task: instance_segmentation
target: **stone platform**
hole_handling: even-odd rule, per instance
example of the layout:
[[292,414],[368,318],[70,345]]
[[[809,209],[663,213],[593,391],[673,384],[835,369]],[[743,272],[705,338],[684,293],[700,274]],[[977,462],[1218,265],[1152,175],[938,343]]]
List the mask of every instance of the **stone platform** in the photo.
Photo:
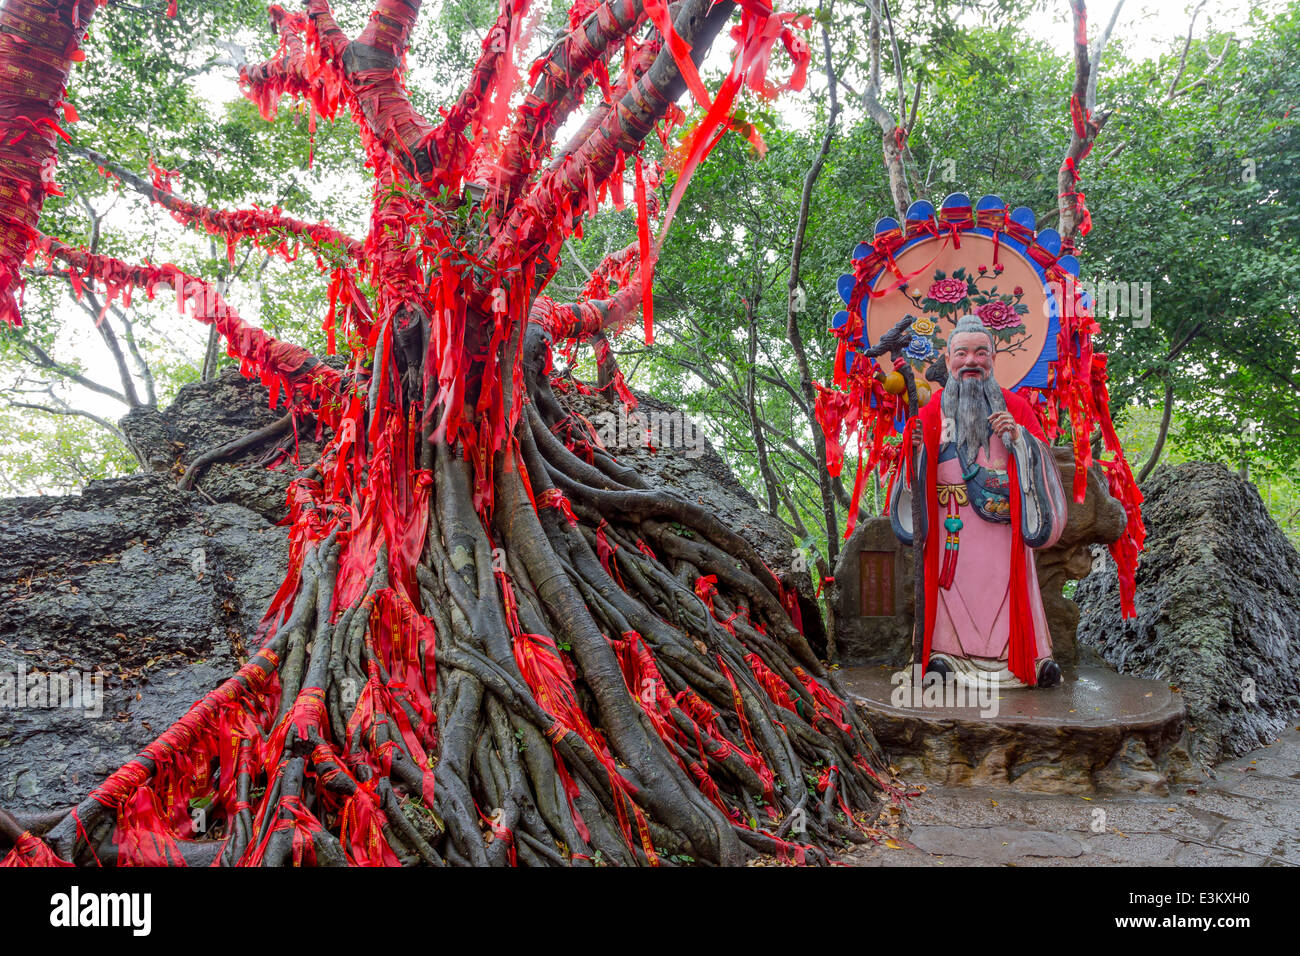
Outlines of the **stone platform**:
[[1064,794],[1125,793],[1166,794],[1170,783],[1198,778],[1186,750],[1186,717],[1182,699],[1167,683],[1124,676],[1098,667],[1066,668],[1063,684],[1048,690],[1017,689],[994,692],[981,707],[972,694],[963,706],[925,706],[909,692],[898,696],[893,667],[869,666],[842,668],[837,674],[903,777],[918,776],[948,787],[1007,787],[1028,792]]

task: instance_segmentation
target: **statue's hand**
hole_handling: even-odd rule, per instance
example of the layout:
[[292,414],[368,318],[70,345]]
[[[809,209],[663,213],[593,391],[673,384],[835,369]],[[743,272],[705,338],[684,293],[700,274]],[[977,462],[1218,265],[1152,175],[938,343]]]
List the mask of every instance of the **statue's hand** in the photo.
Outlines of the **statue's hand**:
[[920,450],[923,443],[923,436],[919,427],[913,427],[912,434],[912,446],[914,450]]
[[1009,411],[1000,411],[989,416],[989,423],[994,433],[999,435],[1005,443],[1009,444],[1019,439],[1020,429],[1013,416]]

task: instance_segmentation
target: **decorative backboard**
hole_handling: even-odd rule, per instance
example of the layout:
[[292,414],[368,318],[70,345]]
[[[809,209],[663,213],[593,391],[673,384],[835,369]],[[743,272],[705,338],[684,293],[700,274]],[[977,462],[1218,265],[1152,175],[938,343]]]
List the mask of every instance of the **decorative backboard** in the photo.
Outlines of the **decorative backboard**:
[[[1048,274],[1047,267],[1077,279],[1080,265],[1074,256],[1061,256],[1062,237],[1053,229],[1035,231],[1035,214],[1025,206],[1010,210],[998,196],[983,196],[973,207],[967,194],[951,194],[937,210],[929,201],[914,202],[908,209],[903,226],[893,217],[877,221],[872,241],[860,243],[853,253],[855,273],[840,276],[837,289],[846,306],[851,306],[861,264],[869,269],[867,294],[860,296],[858,334],[846,339],[841,360],[847,374],[857,354],[855,342],[867,347],[904,316],[915,316],[913,342],[907,356],[920,378],[942,350],[957,319],[968,312],[980,316],[996,342],[995,373],[1003,386],[1014,390],[1049,387],[1051,365],[1057,358],[1064,290],[1060,276]],[[833,327],[841,330],[850,322],[847,308],[834,316]]]

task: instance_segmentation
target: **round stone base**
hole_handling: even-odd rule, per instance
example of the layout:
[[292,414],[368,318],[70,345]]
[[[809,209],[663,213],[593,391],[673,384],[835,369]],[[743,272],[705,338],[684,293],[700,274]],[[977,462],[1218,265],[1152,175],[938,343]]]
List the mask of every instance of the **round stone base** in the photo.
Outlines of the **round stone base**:
[[1097,667],[1066,668],[1063,683],[1051,689],[970,689],[950,683],[928,689],[913,686],[910,672],[874,666],[843,668],[837,673],[894,764],[906,779],[925,778],[949,786],[1009,786],[1020,790],[1048,793],[1167,793],[1169,783],[1198,779],[1185,746],[1186,717],[1182,700],[1167,683],[1130,677]]

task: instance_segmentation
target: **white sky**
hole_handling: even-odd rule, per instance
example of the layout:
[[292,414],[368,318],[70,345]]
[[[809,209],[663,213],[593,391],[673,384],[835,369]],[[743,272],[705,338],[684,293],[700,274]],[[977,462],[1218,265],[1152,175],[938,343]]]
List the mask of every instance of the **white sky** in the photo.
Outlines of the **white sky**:
[[[1126,0],[1112,36],[1112,43],[1122,43],[1130,56],[1143,59],[1181,49],[1194,4],[1178,0]],[[118,387],[117,371],[99,341],[72,306],[68,306],[66,327],[76,331],[56,346],[59,357],[74,354],[84,363],[91,378]],[[1060,53],[1069,53],[1072,47],[1069,7],[1065,0],[1055,0],[1048,9],[1038,11],[1025,20],[1024,35],[1046,40]],[[1195,26],[1195,36],[1204,36],[1209,29],[1238,28],[1253,6],[1271,8],[1280,5],[1280,0],[1263,0],[1254,4],[1241,0],[1217,0],[1202,9]],[[195,79],[199,91],[217,107],[240,94],[232,70],[206,74]],[[825,95],[820,71],[811,69],[809,90],[797,97],[786,95],[779,106],[783,122],[806,122],[807,112],[801,108],[807,97]],[[68,399],[76,405],[115,420],[125,411],[117,402],[78,387],[68,392]],[[201,342],[206,336],[206,328],[174,314],[167,334],[174,342]],[[1105,27],[1115,6],[1113,2],[1102,2],[1089,5],[1089,38]],[[733,43],[722,37],[705,62],[706,71],[727,70]],[[257,322],[256,303],[241,301],[237,295],[231,299],[247,320]],[[773,56],[775,74],[783,75],[787,67],[783,53]],[[979,22],[978,13],[968,14],[964,19],[973,25]],[[814,63],[819,55],[820,43],[813,42]],[[1104,99],[1105,75],[1103,71],[1100,85]],[[576,117],[568,126],[575,129],[581,118]],[[537,46],[545,42],[546,37],[535,37]]]

